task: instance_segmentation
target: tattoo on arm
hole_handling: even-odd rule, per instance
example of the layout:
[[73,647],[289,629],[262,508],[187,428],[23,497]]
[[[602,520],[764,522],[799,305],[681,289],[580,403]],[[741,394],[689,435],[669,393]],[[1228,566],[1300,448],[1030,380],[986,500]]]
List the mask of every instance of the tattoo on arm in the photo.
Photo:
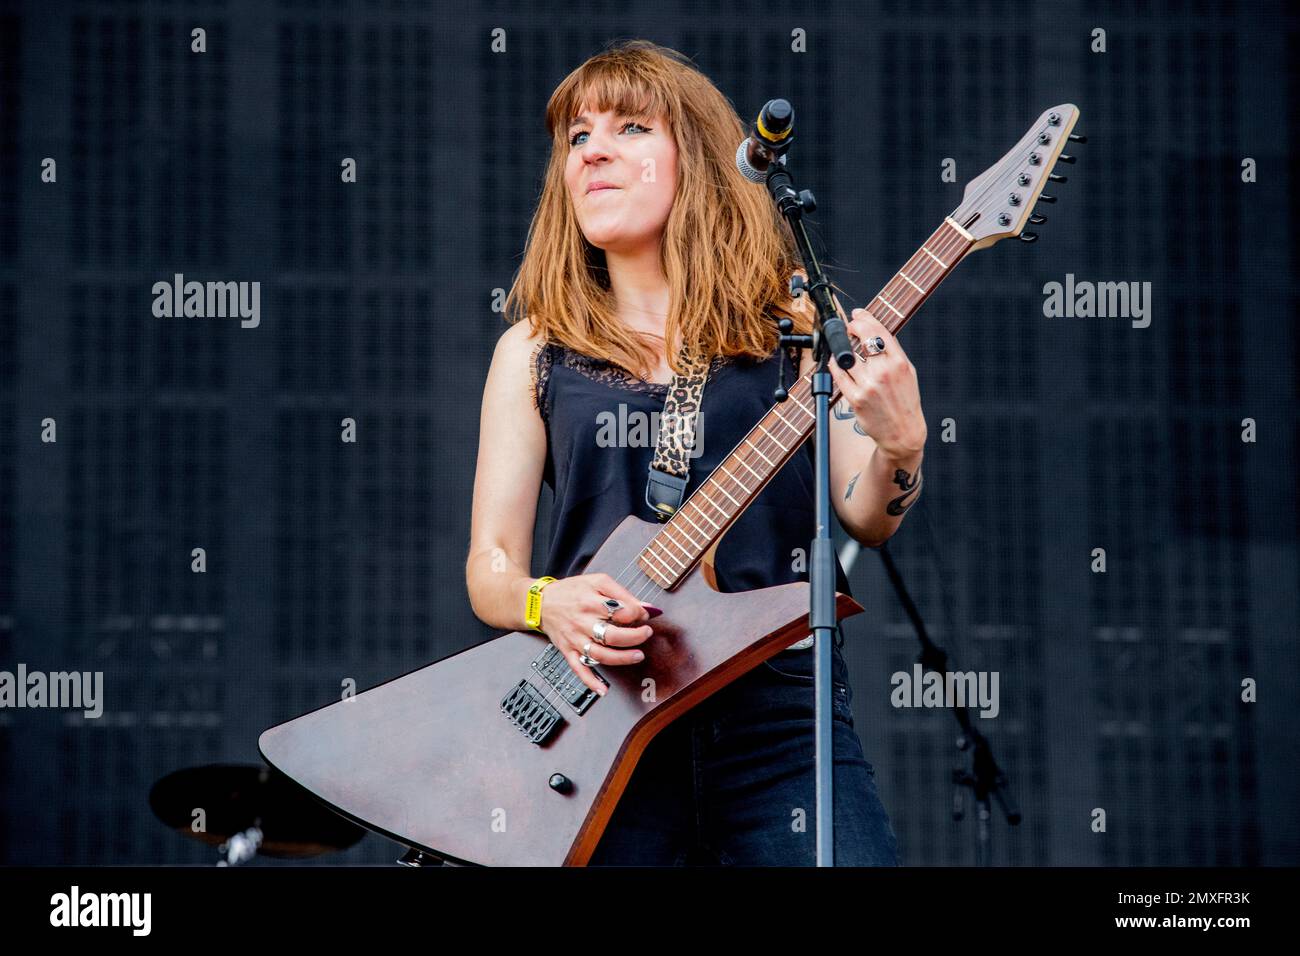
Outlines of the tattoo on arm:
[[[902,489],[903,493],[890,501],[885,509],[890,516],[897,516],[902,514],[913,505],[919,496],[922,480],[921,470],[919,466],[914,476],[902,469],[896,469],[892,481]],[[911,500],[903,501],[911,496]]]
[[[842,399],[832,407],[832,413],[835,418],[840,420],[852,419],[856,417],[846,399]],[[855,420],[853,426],[855,431],[861,436],[866,437],[866,433],[862,428],[859,422]]]
[[854,490],[854,488],[860,476],[861,472],[859,472],[852,478],[848,484],[845,496],[846,501],[850,498]]

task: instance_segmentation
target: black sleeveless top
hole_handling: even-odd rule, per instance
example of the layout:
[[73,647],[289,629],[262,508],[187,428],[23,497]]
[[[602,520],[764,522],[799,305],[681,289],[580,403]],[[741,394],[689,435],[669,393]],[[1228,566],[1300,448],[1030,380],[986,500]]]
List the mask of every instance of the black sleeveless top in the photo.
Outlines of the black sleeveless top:
[[[543,481],[555,491],[546,562],[540,573],[558,578],[579,574],[604,539],[629,513],[659,524],[644,497],[655,440],[651,413],[662,414],[669,385],[643,381],[615,364],[586,356],[554,343],[542,343],[533,352],[534,399],[546,427],[548,445]],[[811,439],[774,475],[718,543],[715,567],[719,590],[732,593],[809,579],[810,543],[815,534]],[[784,363],[787,390],[799,379],[791,352],[778,347],[768,359],[759,361],[746,356],[713,358],[697,424],[699,455],[692,457],[685,501],[773,405],[780,361]],[[836,556],[837,591],[851,595],[847,576]]]

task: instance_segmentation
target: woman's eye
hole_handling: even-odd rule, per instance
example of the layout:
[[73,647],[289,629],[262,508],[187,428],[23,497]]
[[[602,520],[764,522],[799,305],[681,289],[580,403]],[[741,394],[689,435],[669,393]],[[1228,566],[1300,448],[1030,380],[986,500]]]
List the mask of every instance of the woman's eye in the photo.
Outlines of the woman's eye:
[[[620,130],[626,129],[629,126],[635,126],[644,131],[650,131],[650,128],[634,121],[629,121],[624,123]],[[588,131],[579,131],[571,136],[569,142],[570,146],[578,145],[576,142],[578,136],[586,135]]]

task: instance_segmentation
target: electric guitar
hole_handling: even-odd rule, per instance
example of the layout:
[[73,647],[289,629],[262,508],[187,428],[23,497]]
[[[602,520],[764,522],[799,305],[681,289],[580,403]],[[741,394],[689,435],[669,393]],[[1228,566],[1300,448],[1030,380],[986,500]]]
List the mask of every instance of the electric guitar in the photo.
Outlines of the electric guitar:
[[[583,865],[589,860],[646,745],[671,721],[807,633],[810,585],[799,582],[738,593],[718,592],[713,563],[718,543],[743,510],[812,433],[814,420],[810,372],[765,415],[666,523],[651,523],[631,514],[609,534],[582,573],[603,571],[661,608],[640,664],[593,668],[609,690],[603,697],[588,689],[553,645],[536,632],[510,632],[264,731],[258,743],[266,761],[338,813],[393,840],[451,863],[493,865]],[[962,200],[866,308],[896,334],[966,254],[1010,237],[1034,241],[1023,227],[1043,221],[1032,209],[1055,198],[1042,194],[1056,164],[1075,161],[1062,153],[1079,114],[1073,104],[1046,110],[1003,159],[968,184]],[[837,594],[837,620],[865,610],[848,595]]]

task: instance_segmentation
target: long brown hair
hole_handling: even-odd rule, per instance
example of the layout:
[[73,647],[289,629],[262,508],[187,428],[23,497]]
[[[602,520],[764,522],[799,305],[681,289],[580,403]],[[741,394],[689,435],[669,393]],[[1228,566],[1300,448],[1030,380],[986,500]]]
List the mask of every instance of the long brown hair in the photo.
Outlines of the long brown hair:
[[[534,333],[581,353],[648,375],[665,343],[680,341],[698,356],[739,355],[767,358],[778,347],[776,317],[790,317],[797,332],[811,332],[811,311],[791,307],[787,281],[800,264],[790,231],[764,187],[743,179],[733,159],[746,130],[729,101],[684,55],[649,41],[631,40],[602,50],[568,75],[550,96],[545,118],[553,147],[539,203],[530,227],[523,261],[504,305],[508,322],[530,319]],[[634,331],[618,319],[603,250],[592,245],[582,233],[564,182],[570,122],[584,104],[630,116],[667,116],[678,150],[676,194],[662,240],[661,256],[671,295],[664,338]],[[677,353],[666,356],[673,371],[682,372]]]

